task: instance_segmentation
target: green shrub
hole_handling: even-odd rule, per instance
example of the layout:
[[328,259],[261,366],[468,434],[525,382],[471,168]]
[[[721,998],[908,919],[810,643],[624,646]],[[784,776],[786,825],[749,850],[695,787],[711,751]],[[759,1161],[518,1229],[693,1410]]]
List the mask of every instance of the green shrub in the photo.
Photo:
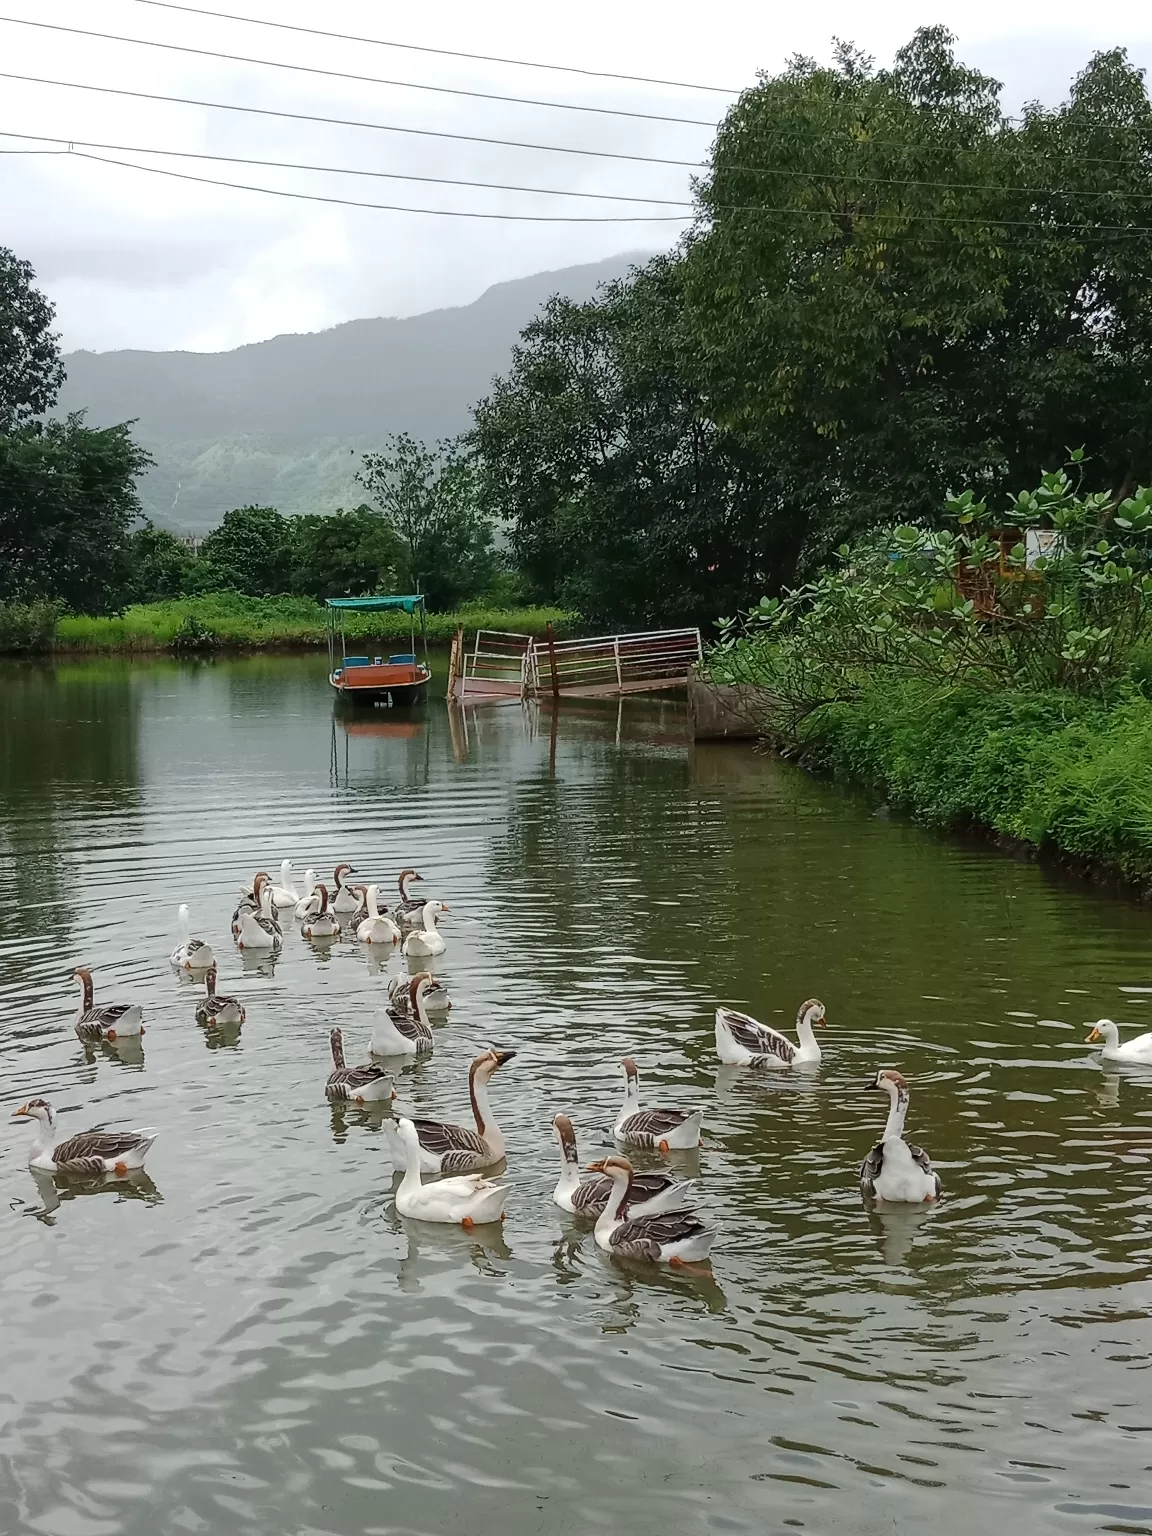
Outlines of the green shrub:
[[52,600],[40,600],[27,603],[0,603],[0,653],[42,652],[52,649],[60,606]]

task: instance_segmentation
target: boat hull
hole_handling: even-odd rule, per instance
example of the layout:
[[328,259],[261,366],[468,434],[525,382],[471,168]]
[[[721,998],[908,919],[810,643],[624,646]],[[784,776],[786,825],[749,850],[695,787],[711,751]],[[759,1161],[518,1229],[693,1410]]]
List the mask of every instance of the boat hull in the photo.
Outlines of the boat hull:
[[405,706],[425,702],[431,673],[422,665],[384,663],[341,668],[330,674],[329,683],[341,699],[355,704]]

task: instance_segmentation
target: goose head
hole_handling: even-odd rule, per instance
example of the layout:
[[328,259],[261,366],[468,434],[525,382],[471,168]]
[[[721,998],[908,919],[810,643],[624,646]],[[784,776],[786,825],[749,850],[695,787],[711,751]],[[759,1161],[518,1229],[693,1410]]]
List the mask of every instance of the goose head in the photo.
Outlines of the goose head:
[[93,990],[93,980],[91,970],[87,967],[76,967],[72,973],[72,978],[80,983],[83,991],[83,1004],[85,1011],[92,1006]]
[[27,1118],[36,1120],[45,1132],[51,1132],[55,1124],[56,1117],[55,1112],[49,1102],[42,1098],[34,1098],[28,1100],[14,1111],[13,1119]]
[[470,1080],[483,1083],[487,1083],[498,1069],[518,1053],[514,1050],[507,1050],[491,1047],[475,1057],[469,1069]]
[[340,889],[345,875],[357,873],[354,868],[350,863],[343,863],[336,866],[333,875],[334,882],[338,891]]
[[798,1026],[803,1022],[826,1029],[826,1012],[824,1004],[818,999],[812,998],[802,1003],[797,1015],[797,1022]]
[[627,1158],[619,1155],[613,1154],[586,1165],[588,1171],[606,1174],[615,1181],[630,1181],[633,1175],[633,1166]]
[[405,901],[408,899],[407,894],[407,886],[409,882],[414,881],[421,882],[423,878],[415,869],[405,869],[400,874],[398,878],[398,885],[401,899]]
[[578,1155],[575,1131],[572,1121],[567,1115],[560,1113],[553,1118],[554,1136],[559,1145],[564,1162],[573,1167],[578,1167]]
[[1110,1019],[1102,1018],[1096,1022],[1085,1042],[1091,1044],[1102,1040],[1111,1045],[1118,1043],[1119,1035],[1118,1025]]
[[865,1083],[866,1090],[879,1090],[888,1092],[891,1097],[908,1100],[909,1092],[907,1081],[901,1073],[894,1069],[881,1069]]

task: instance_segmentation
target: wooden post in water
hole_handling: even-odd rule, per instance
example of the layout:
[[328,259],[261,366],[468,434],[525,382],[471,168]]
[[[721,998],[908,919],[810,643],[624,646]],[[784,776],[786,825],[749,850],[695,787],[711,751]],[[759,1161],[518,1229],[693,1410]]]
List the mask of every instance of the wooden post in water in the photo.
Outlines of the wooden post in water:
[[450,699],[454,698],[454,691],[464,645],[464,625],[458,625],[451,643],[447,692],[446,697]]
[[554,699],[560,699],[560,686],[557,663],[554,630],[552,621],[547,621],[546,628],[546,638],[549,655],[552,683],[552,694]]

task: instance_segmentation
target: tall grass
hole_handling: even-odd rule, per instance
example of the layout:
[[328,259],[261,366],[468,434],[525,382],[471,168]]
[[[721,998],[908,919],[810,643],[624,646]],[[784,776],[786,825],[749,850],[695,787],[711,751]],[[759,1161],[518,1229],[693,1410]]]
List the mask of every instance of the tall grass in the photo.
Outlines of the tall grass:
[[[56,623],[56,647],[73,651],[158,651],[182,647],[192,634],[208,647],[265,648],[324,645],[326,638],[324,607],[308,598],[291,597],[253,598],[230,591],[131,607],[118,617],[65,616]],[[572,631],[576,616],[562,610],[537,607],[504,610],[475,605],[453,613],[429,614],[426,621],[429,641],[447,642],[461,623],[469,630],[486,627],[541,635],[550,620],[560,634]],[[346,631],[349,641],[408,642],[409,617],[401,611],[346,615]]]

